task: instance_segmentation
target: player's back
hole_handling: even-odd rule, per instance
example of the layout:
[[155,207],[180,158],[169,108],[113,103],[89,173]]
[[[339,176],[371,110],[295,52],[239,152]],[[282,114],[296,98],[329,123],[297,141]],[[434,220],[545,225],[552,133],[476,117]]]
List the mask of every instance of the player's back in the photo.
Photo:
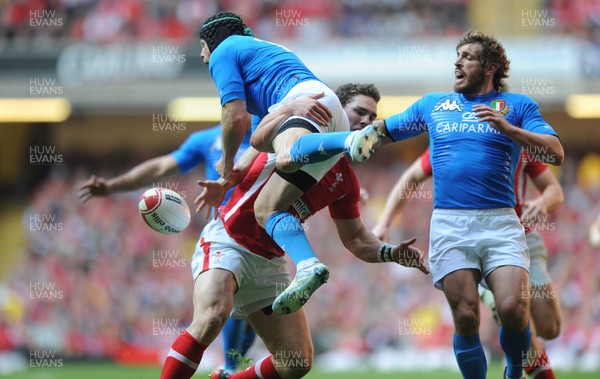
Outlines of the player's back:
[[219,45],[211,55],[209,66],[210,71],[221,97],[222,105],[234,98],[244,98],[247,103],[247,108],[250,113],[262,117],[268,114],[268,108],[277,103],[285,96],[295,84],[308,80],[318,80],[314,74],[307,68],[295,54],[288,49],[280,45],[248,36],[233,35],[229,37]]

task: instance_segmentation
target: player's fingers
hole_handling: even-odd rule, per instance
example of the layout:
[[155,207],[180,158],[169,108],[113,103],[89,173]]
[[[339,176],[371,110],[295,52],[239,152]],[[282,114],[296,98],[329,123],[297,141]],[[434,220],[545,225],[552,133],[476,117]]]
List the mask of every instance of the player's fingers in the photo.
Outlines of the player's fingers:
[[416,237],[412,237],[412,238],[406,241],[403,241],[402,244],[403,246],[407,247],[411,245],[416,242],[417,238]]
[[324,96],[324,92],[321,92],[319,93],[308,96],[313,99],[318,99]]
[[334,116],[326,105],[318,101],[316,109],[324,118],[326,118],[328,122],[330,118]]

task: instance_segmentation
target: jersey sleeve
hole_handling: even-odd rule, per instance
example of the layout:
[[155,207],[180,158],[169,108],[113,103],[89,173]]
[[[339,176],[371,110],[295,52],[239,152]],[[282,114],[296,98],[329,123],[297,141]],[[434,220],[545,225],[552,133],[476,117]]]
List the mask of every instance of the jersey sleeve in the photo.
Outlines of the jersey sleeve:
[[205,152],[208,150],[207,141],[210,137],[209,132],[195,132],[187,138],[181,146],[175,151],[170,154],[176,161],[182,174],[189,172],[193,168],[206,160]]
[[349,164],[347,164],[345,170],[348,175],[344,175],[347,179],[343,182],[345,187],[343,191],[347,194],[345,196],[335,201],[328,206],[330,216],[335,219],[352,219],[360,217],[360,211],[359,207],[360,199],[360,185],[355,173]]
[[222,106],[233,100],[238,99],[246,100],[243,78],[238,61],[238,44],[225,40],[211,55],[209,65],[209,70],[219,93]]
[[387,130],[393,141],[397,141],[416,136],[428,130],[425,116],[428,102],[426,96],[414,102],[406,111],[391,116],[385,119],[385,123]]
[[429,146],[426,150],[420,157],[421,168],[426,176],[432,176],[432,168],[430,156],[430,149]]
[[521,120],[522,118],[521,126],[523,129],[534,133],[552,135],[558,137],[557,133],[553,129],[543,118],[539,110],[538,104],[533,100],[527,96],[523,96],[521,106]]
[[544,163],[537,160],[530,155],[524,152],[524,157],[526,164],[524,170],[527,175],[532,179],[534,179],[542,173],[548,169],[548,166]]

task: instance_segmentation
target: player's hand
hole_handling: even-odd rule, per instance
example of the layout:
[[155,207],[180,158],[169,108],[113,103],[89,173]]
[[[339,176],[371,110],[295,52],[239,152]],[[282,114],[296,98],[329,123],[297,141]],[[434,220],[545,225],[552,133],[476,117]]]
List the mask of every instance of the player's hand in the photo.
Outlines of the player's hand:
[[197,196],[194,202],[197,204],[196,212],[201,213],[203,209],[206,209],[205,220],[209,220],[212,214],[214,220],[216,219],[218,214],[217,210],[223,201],[226,191],[225,186],[217,181],[207,180],[202,181],[198,180],[197,182],[200,187],[204,187],[201,194]]
[[83,183],[79,189],[78,198],[83,201],[83,203],[87,202],[91,197],[96,196],[105,196],[109,195],[110,191],[109,191],[106,179],[92,175],[90,179]]
[[532,228],[536,224],[540,222],[544,222],[548,214],[548,210],[546,205],[542,198],[538,196],[538,198],[532,200],[524,203],[523,208],[523,212],[521,216],[521,221],[523,225]]
[[379,239],[384,242],[388,242],[390,237],[390,229],[381,223],[378,222],[371,230],[374,235]]
[[322,91],[321,93],[313,95],[298,98],[290,102],[289,105],[293,110],[292,115],[299,116],[307,118],[322,126],[328,126],[330,120],[333,116],[328,107],[318,100],[325,95]]
[[232,173],[234,165],[234,161],[233,159],[229,160],[225,160],[222,156],[217,163],[216,166],[217,171],[221,176],[222,178],[227,179],[228,179],[229,175]]
[[408,267],[417,268],[425,274],[429,274],[430,271],[425,259],[424,253],[419,249],[411,246],[416,240],[416,236],[407,241],[404,241],[395,247],[392,251],[394,261],[403,266]]
[[516,127],[512,125],[505,119],[503,114],[487,105],[481,104],[477,105],[473,106],[472,110],[481,122],[488,122],[493,128],[502,133],[506,135]]

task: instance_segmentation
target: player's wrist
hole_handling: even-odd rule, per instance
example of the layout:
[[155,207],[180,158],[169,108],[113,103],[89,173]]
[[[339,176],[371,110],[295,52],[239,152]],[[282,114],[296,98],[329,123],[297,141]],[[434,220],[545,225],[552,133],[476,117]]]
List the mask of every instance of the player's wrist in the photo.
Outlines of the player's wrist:
[[383,263],[394,262],[393,255],[393,250],[394,246],[388,243],[382,243],[379,247],[377,253],[377,262],[379,263]]

